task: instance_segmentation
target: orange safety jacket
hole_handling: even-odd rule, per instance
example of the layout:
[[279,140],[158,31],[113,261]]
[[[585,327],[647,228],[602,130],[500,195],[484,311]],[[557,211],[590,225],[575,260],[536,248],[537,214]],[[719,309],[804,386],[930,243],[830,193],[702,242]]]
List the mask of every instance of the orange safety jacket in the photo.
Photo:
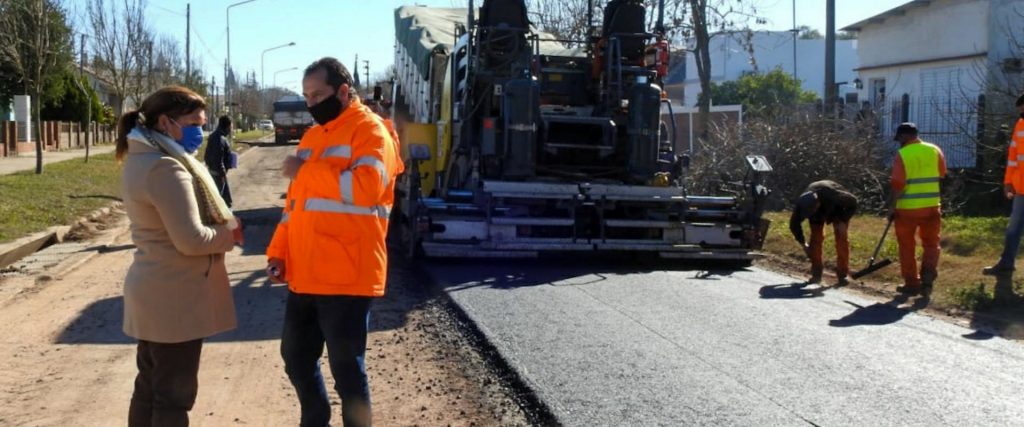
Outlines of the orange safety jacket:
[[322,295],[381,296],[385,290],[387,263],[386,237],[390,212],[393,205],[395,178],[404,169],[396,145],[382,119],[354,98],[340,116],[323,126],[314,126],[305,133],[297,149],[296,155],[306,160],[289,186],[282,218],[267,249],[267,257],[282,259],[285,264],[285,278],[291,291],[296,293]]
[[1007,165],[1004,178],[1004,183],[1012,185],[1014,189],[1014,193],[1018,195],[1024,195],[1024,168],[1019,167],[1019,163],[1024,162],[1024,150],[1020,150],[1024,145],[1024,119],[1018,119],[1014,129],[1009,149]]

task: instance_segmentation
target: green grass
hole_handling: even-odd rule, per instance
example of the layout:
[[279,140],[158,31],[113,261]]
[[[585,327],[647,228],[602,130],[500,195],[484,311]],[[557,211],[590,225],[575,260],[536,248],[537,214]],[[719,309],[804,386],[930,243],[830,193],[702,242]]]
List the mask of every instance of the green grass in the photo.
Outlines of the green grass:
[[258,139],[264,136],[273,133],[269,131],[256,130],[252,131],[242,132],[235,133],[234,137],[234,141],[242,142],[249,141],[253,141]]
[[77,218],[94,210],[110,204],[112,200],[120,200],[120,183],[121,168],[110,154],[92,156],[87,164],[80,158],[46,165],[41,176],[29,171],[0,176],[0,193],[4,196],[0,205],[0,243],[5,243],[56,225],[68,225]]
[[[939,306],[955,307],[967,310],[983,310],[991,306],[991,291],[995,286],[995,279],[981,275],[981,269],[996,262],[1002,250],[1005,229],[1008,219],[1004,217],[971,217],[949,216],[944,218],[941,243],[943,251],[939,262],[939,277],[936,281],[932,301]],[[885,227],[886,219],[875,216],[858,216],[851,221],[850,228],[851,254],[851,270],[856,271],[865,267]],[[810,266],[800,247],[793,239],[788,228],[789,213],[774,212],[765,215],[773,221],[764,248],[766,252],[780,256],[786,260]],[[902,283],[895,234],[891,229],[878,259],[890,258],[895,263],[871,275],[866,279],[882,284],[891,290]],[[835,251],[831,228],[827,226],[824,250],[826,270],[834,269]],[[810,236],[805,222],[805,235]],[[1024,262],[1018,261],[1018,267],[1024,266]],[[920,245],[917,254],[920,258]]]

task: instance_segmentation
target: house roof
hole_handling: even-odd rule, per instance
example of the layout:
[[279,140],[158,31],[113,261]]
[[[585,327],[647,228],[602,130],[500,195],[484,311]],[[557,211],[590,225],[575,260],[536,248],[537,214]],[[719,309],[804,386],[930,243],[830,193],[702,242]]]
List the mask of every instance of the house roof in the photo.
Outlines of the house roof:
[[91,76],[96,80],[108,88],[113,87],[113,83],[109,79],[104,76],[100,75],[96,70],[86,64],[85,66],[82,66],[83,71]]
[[894,17],[906,15],[907,12],[913,9],[929,6],[935,0],[912,0],[897,7],[861,21],[849,25],[841,29],[841,31],[852,32],[860,32],[865,26],[879,24],[883,23],[886,19]]

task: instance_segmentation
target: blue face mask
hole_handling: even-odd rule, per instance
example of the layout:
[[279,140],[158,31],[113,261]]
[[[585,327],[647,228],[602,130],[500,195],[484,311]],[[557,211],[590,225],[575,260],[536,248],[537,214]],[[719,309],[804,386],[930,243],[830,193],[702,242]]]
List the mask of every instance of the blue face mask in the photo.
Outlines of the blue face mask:
[[203,134],[201,126],[197,125],[186,126],[182,126],[172,119],[172,121],[181,128],[182,136],[177,142],[189,153],[195,153],[203,143]]

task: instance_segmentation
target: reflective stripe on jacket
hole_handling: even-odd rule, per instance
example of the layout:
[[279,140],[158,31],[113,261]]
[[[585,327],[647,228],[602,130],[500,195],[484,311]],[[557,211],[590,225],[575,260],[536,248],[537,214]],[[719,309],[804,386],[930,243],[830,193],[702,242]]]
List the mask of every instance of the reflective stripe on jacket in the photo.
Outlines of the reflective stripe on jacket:
[[942,160],[941,150],[937,146],[924,142],[909,143],[899,150],[899,156],[905,171],[905,186],[897,202],[897,209],[914,209],[939,207],[941,203],[940,183],[942,166],[940,164]]
[[290,290],[297,293],[327,295],[383,296],[385,289],[387,262],[386,236],[390,211],[393,205],[395,178],[403,169],[395,143],[381,119],[355,98],[339,117],[323,126],[315,126],[305,133],[295,154],[306,160],[289,187],[282,219],[267,250],[268,257],[284,259],[286,279]]
[[1024,146],[1024,119],[1018,119],[1015,126],[1010,144],[1004,180],[1004,183],[1012,185],[1016,194],[1024,194],[1024,170],[1018,165],[1024,162],[1024,150],[1020,150],[1020,147]]

